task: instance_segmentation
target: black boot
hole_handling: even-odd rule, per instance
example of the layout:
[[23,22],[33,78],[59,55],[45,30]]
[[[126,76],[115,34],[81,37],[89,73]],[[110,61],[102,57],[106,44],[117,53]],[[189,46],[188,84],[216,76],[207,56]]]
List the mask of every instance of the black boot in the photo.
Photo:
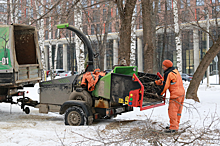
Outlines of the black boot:
[[164,133],[171,134],[177,133],[178,131],[179,130],[175,130],[167,129],[169,130],[165,130]]
[[166,126],[165,129],[169,129],[170,127],[171,126]]

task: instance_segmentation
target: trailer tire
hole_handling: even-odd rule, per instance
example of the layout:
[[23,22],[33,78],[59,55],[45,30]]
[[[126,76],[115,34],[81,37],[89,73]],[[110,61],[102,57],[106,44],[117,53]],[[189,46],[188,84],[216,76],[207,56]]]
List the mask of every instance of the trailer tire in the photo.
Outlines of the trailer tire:
[[30,112],[30,111],[29,107],[25,107],[27,108],[24,108],[24,112],[27,114],[31,113]]
[[91,96],[87,91],[83,90],[82,92],[78,92],[74,91],[70,94],[70,98],[68,99],[73,100],[79,100],[84,101],[91,107],[93,103],[92,101],[92,97]]
[[75,106],[71,106],[73,107],[69,107],[66,111],[65,116],[65,125],[76,126],[83,125],[85,120],[84,119],[85,115],[83,111],[80,107]]

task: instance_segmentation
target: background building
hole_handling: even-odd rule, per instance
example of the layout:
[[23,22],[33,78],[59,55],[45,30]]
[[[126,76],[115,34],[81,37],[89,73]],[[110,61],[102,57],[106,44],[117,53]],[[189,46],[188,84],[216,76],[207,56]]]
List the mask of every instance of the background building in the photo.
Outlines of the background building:
[[[210,32],[217,38],[218,34],[220,33],[218,27],[214,24],[215,19],[219,17],[220,5],[220,0],[214,0],[208,1],[202,0],[180,0],[178,4],[179,20],[181,32],[182,54],[182,59],[183,73],[193,74],[198,65],[199,62],[205,54],[207,49],[206,44],[206,33],[200,29],[193,26],[189,23],[196,22],[201,25],[201,27],[206,28],[206,24],[207,14],[204,12],[207,11],[210,19]],[[108,33],[106,48],[104,58],[105,69],[111,69],[117,62],[117,51],[119,39],[118,34],[120,27],[119,15],[116,5],[111,5],[107,2],[103,4],[96,0],[91,0],[87,1],[83,0],[82,3],[85,9],[81,9],[82,13],[82,24],[81,28],[91,41],[95,53],[100,51],[99,46],[101,40],[97,40],[97,36],[103,35],[106,29]],[[59,46],[58,44],[57,68],[65,68],[65,70],[71,70],[71,59],[74,63],[74,69],[77,70],[77,60],[75,45],[75,35],[69,31],[63,31],[59,32],[59,39],[57,36],[58,31],[55,26],[56,24],[69,22],[71,25],[75,25],[74,18],[74,13],[72,10],[73,1],[62,1],[50,14],[44,17],[44,35],[45,39],[44,43],[45,47],[46,64],[46,68],[49,69],[49,45],[52,44],[52,60],[54,65],[55,47],[58,39]],[[163,55],[165,59],[171,59],[174,63],[174,67],[176,64],[176,58],[175,39],[173,28],[173,6],[172,4],[173,0],[159,0],[158,7],[158,17],[156,22],[157,26],[163,28],[156,31],[156,39],[155,39],[157,67],[160,69]],[[37,7],[35,1],[27,0],[24,1],[18,0],[17,11],[17,15],[14,10],[14,16],[18,18],[18,23],[31,24],[37,27],[39,25],[36,20],[42,8],[45,14],[50,8],[50,4],[54,4],[58,2],[58,0],[48,1],[50,0],[44,0],[42,5],[38,4]],[[135,44],[136,49],[135,54],[136,59],[135,64],[140,68],[140,72],[144,70],[143,66],[144,62],[139,60],[147,56],[138,57],[138,54],[143,54],[143,46],[142,14],[142,10],[141,0],[137,0],[136,6],[134,11],[135,15],[135,29],[134,29],[136,37]],[[0,15],[6,15],[6,1],[0,1]],[[216,62],[213,61],[210,65],[210,71],[217,70],[215,66]],[[96,59],[95,66],[99,67],[98,59]],[[71,38],[69,42],[64,37]],[[209,41],[210,47],[212,44],[211,38]],[[85,58],[87,53],[85,48]],[[71,53],[73,53],[73,58],[71,58]],[[63,63],[67,61],[67,66]],[[7,22],[7,20],[3,20],[2,22]],[[48,32],[52,32],[50,36]],[[51,36],[52,40],[48,40]],[[56,14],[63,14],[61,15],[54,15]],[[10,17],[8,21],[10,23]],[[51,25],[51,31],[49,25]]]

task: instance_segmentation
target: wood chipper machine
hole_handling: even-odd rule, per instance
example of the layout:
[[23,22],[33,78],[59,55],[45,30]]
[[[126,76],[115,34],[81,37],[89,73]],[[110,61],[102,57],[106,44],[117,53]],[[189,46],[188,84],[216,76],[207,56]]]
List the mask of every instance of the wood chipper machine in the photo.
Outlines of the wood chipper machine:
[[80,74],[53,80],[49,81],[41,82],[39,91],[40,97],[40,103],[35,106],[35,107],[39,108],[39,113],[58,112],[61,114],[65,114],[65,124],[75,126],[87,124],[90,125],[95,119],[106,118],[106,119],[114,117],[122,113],[128,112],[133,110],[133,107],[140,107],[140,110],[144,110],[146,109],[164,105],[165,101],[162,96],[158,96],[161,91],[159,86],[154,85],[154,87],[148,85],[149,82],[159,79],[157,75],[138,72],[137,66],[116,66],[111,72],[107,73],[103,77],[99,79],[93,91],[89,91],[87,86],[83,88],[81,85],[82,79],[85,74],[89,72],[94,73],[93,58],[94,56],[91,45],[89,41],[85,35],[78,29],[66,23],[67,24],[63,24],[57,25],[57,29],[67,29],[72,31],[76,33],[79,38],[81,39],[88,50],[88,58],[87,67],[85,72]]

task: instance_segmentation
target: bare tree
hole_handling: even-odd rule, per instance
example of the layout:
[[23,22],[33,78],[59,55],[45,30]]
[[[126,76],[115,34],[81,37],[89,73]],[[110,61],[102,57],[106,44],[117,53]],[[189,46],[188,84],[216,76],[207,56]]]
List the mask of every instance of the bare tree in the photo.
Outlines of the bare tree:
[[[99,57],[98,57],[94,59],[95,63],[95,66],[99,67],[101,70],[105,70],[106,68],[106,51],[108,51],[106,47],[107,43],[107,39],[109,31],[112,26],[111,24],[114,24],[117,19],[117,16],[114,17],[112,13],[112,10],[115,9],[113,1],[97,1],[96,3],[89,5],[84,5],[83,10],[83,23],[86,24],[84,23],[90,24],[90,27],[87,25],[82,26],[84,27],[84,33],[88,34],[87,29],[87,28],[91,28],[91,35],[88,35],[88,37],[92,44],[94,53],[99,53]],[[94,9],[92,8],[97,7]]]
[[[154,28],[157,27],[152,24],[154,24],[153,19],[152,13],[155,13],[153,7],[153,5],[154,1],[152,0],[147,1],[143,0],[140,2],[142,3],[143,21],[143,32],[144,50],[144,66],[145,72],[149,73],[153,73],[154,55],[154,45],[153,38],[155,38],[154,33],[156,29]],[[157,11],[156,12],[157,14]]]
[[173,8],[174,20],[174,24],[175,38],[176,48],[177,68],[180,74],[181,72],[182,74],[182,47],[180,37],[181,32],[180,34],[179,21],[179,17],[178,6],[178,2],[179,1],[175,0],[173,2]]
[[130,57],[131,49],[130,51],[131,45],[131,29],[133,12],[136,4],[136,0],[126,0],[128,1],[122,0],[115,0],[115,2],[117,5],[118,10],[119,12],[120,20],[121,28],[120,26],[119,37],[120,37],[118,53],[119,56],[117,57],[121,58],[125,58],[126,61],[129,66],[130,62]]

